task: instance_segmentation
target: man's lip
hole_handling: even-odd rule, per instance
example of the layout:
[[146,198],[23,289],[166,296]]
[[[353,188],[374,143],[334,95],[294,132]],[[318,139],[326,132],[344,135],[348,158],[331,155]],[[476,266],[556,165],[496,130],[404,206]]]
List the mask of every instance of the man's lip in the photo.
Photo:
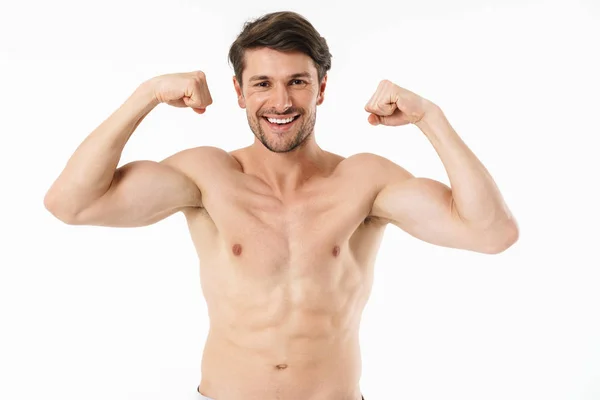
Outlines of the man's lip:
[[301,114],[291,114],[289,115],[281,115],[275,116],[265,115],[261,116],[265,118],[280,119],[287,119],[287,118],[299,116]]

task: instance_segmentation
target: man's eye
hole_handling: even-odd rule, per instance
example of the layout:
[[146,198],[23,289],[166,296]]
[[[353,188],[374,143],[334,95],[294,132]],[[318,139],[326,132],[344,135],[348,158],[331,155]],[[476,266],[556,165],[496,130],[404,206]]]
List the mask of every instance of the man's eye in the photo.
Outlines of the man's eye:
[[292,81],[293,83],[298,84],[303,84],[304,82],[305,81],[298,79],[296,79]]
[[257,84],[254,86],[262,87],[266,87],[268,84],[268,82],[261,82]]

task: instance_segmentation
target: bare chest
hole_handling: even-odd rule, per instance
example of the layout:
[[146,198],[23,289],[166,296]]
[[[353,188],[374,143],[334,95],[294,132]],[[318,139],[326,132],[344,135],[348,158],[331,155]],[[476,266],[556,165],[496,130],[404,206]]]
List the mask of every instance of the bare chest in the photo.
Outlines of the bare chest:
[[208,263],[219,262],[243,266],[243,274],[259,277],[287,274],[295,278],[335,272],[336,266],[350,262],[356,254],[353,246],[362,246],[369,236],[377,235],[381,231],[367,224],[371,203],[368,194],[357,196],[348,187],[332,185],[328,188],[324,185],[314,190],[307,191],[288,201],[282,201],[272,196],[246,189],[227,190],[223,189],[216,195],[205,198],[205,214],[189,225],[201,258]]

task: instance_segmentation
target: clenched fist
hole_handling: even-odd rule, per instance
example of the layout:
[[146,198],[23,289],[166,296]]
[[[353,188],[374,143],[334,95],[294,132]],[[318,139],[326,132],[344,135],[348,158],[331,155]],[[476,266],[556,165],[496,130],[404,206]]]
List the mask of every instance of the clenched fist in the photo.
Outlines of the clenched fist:
[[201,71],[195,71],[193,72],[168,74],[158,76],[152,79],[152,85],[156,99],[161,103],[165,103],[175,107],[189,107],[199,114],[203,114],[208,106],[213,102],[207,84],[205,74]]
[[421,121],[427,112],[432,106],[431,102],[412,92],[399,86],[388,80],[382,80],[374,94],[365,106],[365,110],[370,113],[368,118],[368,122],[373,125],[378,125],[397,126],[409,124],[415,124]]

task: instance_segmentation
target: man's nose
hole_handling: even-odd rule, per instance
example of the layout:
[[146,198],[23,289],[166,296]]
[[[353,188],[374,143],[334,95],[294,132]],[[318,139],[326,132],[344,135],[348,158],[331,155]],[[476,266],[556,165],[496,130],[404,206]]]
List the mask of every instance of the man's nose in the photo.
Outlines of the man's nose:
[[289,94],[288,89],[285,85],[278,85],[274,91],[273,106],[279,113],[283,113],[292,106],[292,100]]

